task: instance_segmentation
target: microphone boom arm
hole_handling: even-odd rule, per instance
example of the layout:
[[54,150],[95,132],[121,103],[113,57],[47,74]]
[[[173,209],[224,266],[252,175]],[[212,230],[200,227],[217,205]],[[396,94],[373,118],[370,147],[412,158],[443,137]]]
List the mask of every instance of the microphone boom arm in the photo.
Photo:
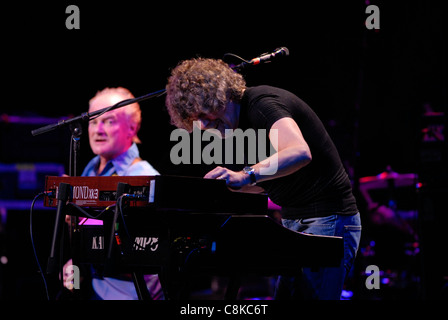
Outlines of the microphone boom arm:
[[67,120],[61,120],[56,123],[50,124],[40,128],[31,131],[32,136],[36,136],[54,130],[59,127],[67,125],[80,121],[89,121],[109,111],[117,109],[133,103],[135,103],[152,98],[161,96],[166,93],[166,89],[162,89],[136,98],[128,99],[121,101],[114,105],[92,112],[85,112],[80,115],[76,117],[71,118]]

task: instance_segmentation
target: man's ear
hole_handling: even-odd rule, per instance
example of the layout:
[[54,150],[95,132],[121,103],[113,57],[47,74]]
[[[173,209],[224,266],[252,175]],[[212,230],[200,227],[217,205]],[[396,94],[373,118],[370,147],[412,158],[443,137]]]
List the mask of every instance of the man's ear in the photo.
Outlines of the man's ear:
[[136,123],[132,121],[129,121],[129,135],[132,139],[137,133],[137,129],[138,127]]

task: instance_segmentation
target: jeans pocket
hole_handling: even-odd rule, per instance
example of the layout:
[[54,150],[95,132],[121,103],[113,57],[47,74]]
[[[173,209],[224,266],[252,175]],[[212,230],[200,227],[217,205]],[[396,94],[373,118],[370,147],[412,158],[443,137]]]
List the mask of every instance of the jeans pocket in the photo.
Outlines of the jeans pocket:
[[337,219],[337,215],[329,215],[331,216],[321,217],[303,218],[299,220],[302,225],[306,225],[325,226],[334,226]]
[[338,217],[337,215],[329,215],[331,216],[322,217],[308,218],[300,219],[300,223],[301,229],[300,231],[310,234],[329,236],[334,236],[336,231],[336,224]]
[[344,265],[348,273],[353,265],[359,246],[361,234],[362,227],[359,225],[345,225],[344,228]]

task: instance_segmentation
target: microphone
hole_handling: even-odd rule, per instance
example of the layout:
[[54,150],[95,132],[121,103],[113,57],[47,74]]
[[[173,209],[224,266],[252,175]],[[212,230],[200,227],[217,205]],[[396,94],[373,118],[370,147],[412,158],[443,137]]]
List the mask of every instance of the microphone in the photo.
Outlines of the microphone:
[[258,57],[251,59],[250,61],[244,62],[238,65],[231,67],[233,70],[240,71],[249,66],[254,66],[259,64],[268,63],[277,58],[289,56],[289,51],[286,47],[282,47],[281,48],[277,48],[274,52],[270,53],[265,53]]
[[285,56],[289,56],[289,51],[286,47],[283,47],[275,49],[275,51],[271,53],[267,53],[263,54],[259,57],[253,59],[249,61],[249,64],[256,65],[260,64],[261,63],[267,63],[274,59],[275,58]]

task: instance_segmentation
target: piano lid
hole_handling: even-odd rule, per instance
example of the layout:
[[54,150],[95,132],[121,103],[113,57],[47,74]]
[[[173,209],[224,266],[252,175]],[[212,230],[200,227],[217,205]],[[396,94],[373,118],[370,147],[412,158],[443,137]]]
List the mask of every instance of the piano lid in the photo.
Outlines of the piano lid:
[[205,179],[194,177],[172,176],[156,176],[154,180],[151,184],[151,190],[154,194],[154,204],[156,209],[161,210],[169,210],[188,211],[201,213],[206,212],[214,213],[267,214],[267,209],[268,199],[266,195],[258,194],[253,194],[231,191],[226,185],[224,180]]

